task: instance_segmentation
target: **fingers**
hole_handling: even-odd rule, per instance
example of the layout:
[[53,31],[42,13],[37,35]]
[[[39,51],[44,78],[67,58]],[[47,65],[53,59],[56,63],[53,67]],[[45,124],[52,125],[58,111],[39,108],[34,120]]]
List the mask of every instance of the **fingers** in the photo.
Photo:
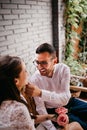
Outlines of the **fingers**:
[[28,96],[32,97],[37,96],[41,96],[42,92],[38,87],[30,83],[28,83],[25,88],[25,92]]
[[25,94],[26,94],[31,97],[32,96],[33,96],[34,89],[34,85],[33,85],[30,83],[28,83],[25,87]]

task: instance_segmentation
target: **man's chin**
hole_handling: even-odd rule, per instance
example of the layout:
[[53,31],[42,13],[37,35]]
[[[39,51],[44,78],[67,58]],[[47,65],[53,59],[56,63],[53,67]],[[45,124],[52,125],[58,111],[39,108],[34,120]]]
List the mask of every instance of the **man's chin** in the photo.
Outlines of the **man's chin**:
[[43,76],[46,76],[46,73],[45,72],[41,72],[39,73]]

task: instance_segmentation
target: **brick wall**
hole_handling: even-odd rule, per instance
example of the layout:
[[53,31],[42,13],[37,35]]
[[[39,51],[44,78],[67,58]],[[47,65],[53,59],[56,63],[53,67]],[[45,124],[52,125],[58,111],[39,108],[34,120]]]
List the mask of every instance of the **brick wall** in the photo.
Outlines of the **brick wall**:
[[61,63],[63,59],[64,61],[65,55],[65,32],[64,19],[65,6],[65,2],[61,0],[58,0],[58,18],[59,16],[58,21],[58,31],[59,35],[58,33],[59,37],[58,35],[59,39],[59,60]]
[[38,45],[44,42],[50,42],[48,43],[52,44],[52,18],[51,9],[52,11],[51,4],[51,0],[0,0],[0,55],[4,55],[7,54],[20,56],[25,62],[30,73],[30,76],[34,71],[35,69],[32,63],[32,62],[34,58],[35,50]]
[[[0,0],[0,55],[3,55],[8,54],[20,56],[25,62],[30,73],[31,74],[34,72],[35,68],[32,63],[35,54],[35,50],[38,45],[44,42],[48,42],[51,44],[55,44],[51,42],[53,42],[52,22],[52,9],[51,0]],[[64,56],[65,37],[65,32],[64,25],[63,21],[64,21],[63,17],[64,11],[64,7],[65,7],[64,3],[60,0],[58,2],[58,39],[59,45],[57,46],[59,53],[58,51],[59,57],[58,55],[59,61],[60,62],[61,62]]]

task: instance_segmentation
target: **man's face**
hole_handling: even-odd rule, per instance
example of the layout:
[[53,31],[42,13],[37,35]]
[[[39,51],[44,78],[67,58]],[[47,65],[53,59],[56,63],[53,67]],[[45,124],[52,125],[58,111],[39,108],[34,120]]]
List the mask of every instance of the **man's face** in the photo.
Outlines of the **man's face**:
[[42,52],[44,53],[36,54],[36,57],[35,64],[39,71],[41,75],[49,77],[52,77],[53,72],[54,68],[54,64],[57,63],[57,59],[52,57],[48,52]]

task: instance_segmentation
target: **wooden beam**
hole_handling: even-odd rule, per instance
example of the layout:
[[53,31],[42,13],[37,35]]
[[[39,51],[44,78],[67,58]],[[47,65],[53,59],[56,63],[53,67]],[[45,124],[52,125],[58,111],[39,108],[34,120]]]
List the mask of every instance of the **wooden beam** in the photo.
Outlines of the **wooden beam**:
[[70,86],[70,90],[79,91],[87,92],[87,88],[85,87],[74,86]]

